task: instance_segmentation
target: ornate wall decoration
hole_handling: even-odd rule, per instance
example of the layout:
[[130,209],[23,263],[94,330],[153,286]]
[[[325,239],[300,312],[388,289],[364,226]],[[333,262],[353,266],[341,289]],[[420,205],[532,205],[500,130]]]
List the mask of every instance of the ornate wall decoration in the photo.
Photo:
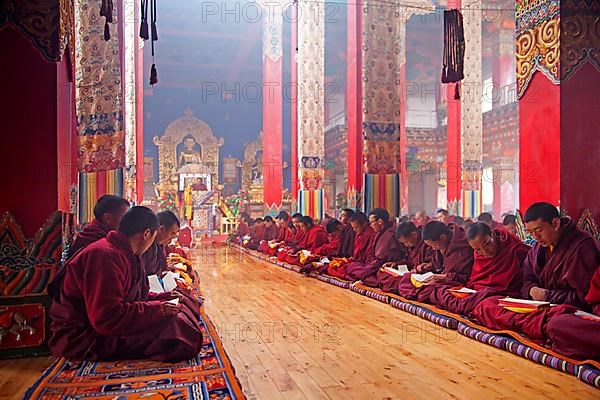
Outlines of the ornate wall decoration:
[[533,75],[539,71],[557,85],[560,81],[560,27],[559,0],[518,0],[516,11],[516,55],[517,77],[517,98],[522,97],[526,90]]
[[298,2],[298,146],[298,159],[307,161],[300,164],[298,172],[301,190],[309,190],[320,189],[324,178],[322,163],[324,156],[324,91],[325,87],[324,76],[324,4],[323,0],[312,2]]
[[282,30],[283,20],[281,2],[277,1],[265,4],[269,6],[263,8],[264,12],[263,13],[263,56],[274,62],[278,61],[281,57],[283,52],[282,47]]
[[[89,173],[125,167],[125,146],[123,134],[123,114],[121,66],[118,34],[106,42],[103,37],[103,24],[99,15],[100,3],[94,0],[75,0],[75,25],[77,33],[76,48],[76,75],[75,79],[76,97],[77,130],[80,142],[79,172]],[[122,15],[118,11],[113,18],[120,19]]]
[[565,1],[561,7],[561,39],[560,65],[561,69],[561,81],[569,79],[584,63],[588,62],[600,72],[600,4],[597,2],[590,2],[569,0],[571,1]]
[[63,20],[61,13],[68,10],[67,6],[68,2],[56,0],[25,1],[21,0],[6,0],[0,8],[0,27],[8,23],[12,23],[16,27],[31,40],[32,44],[42,53],[43,57],[52,62],[60,60],[65,47],[64,42],[68,40],[67,32],[72,32],[72,27],[71,22],[67,22],[66,15]]
[[160,191],[175,191],[178,187],[178,181],[179,161],[177,155],[177,146],[181,144],[185,138],[190,136],[194,139],[195,143],[199,144],[202,150],[202,158],[200,168],[210,174],[212,182],[218,183],[219,161],[219,149],[224,143],[223,138],[216,139],[210,127],[204,122],[194,116],[192,110],[187,109],[184,116],[170,123],[161,137],[154,137],[154,144],[158,146],[159,170],[159,182],[158,187]]
[[[483,118],[482,111],[483,86],[482,82],[482,23],[481,0],[477,0],[469,5],[474,10],[463,9],[463,19],[465,43],[464,79],[461,85],[461,157],[463,165],[463,171],[481,171]],[[476,177],[465,176],[467,182],[471,181],[477,185]]]

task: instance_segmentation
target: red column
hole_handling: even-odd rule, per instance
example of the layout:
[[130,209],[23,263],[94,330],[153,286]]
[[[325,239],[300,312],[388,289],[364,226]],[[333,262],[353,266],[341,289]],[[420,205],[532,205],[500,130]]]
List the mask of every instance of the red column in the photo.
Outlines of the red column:
[[348,19],[347,26],[347,71],[346,94],[347,125],[348,143],[348,191],[355,191],[360,192],[362,188],[363,173],[362,169],[363,165],[363,153],[362,148],[363,144],[362,131],[362,111],[361,107],[362,101],[362,81],[361,38],[362,31],[361,10],[361,1],[347,4]]
[[[600,112],[600,103],[597,98],[600,87],[600,73],[592,64],[595,60],[585,57],[585,49],[595,39],[590,36],[599,11],[598,4],[572,6],[571,2],[561,2],[559,15],[554,19],[561,19],[560,26],[576,26],[581,34],[576,42],[572,42],[573,32],[561,29],[557,46],[568,44],[570,54],[583,55],[581,59],[561,59],[559,75],[561,83],[549,79],[548,73],[534,72],[528,85],[524,85],[525,78],[517,82],[522,94],[519,100],[520,128],[520,207],[523,211],[535,201],[546,201],[562,206],[572,218],[578,218],[584,208],[589,208],[596,218],[600,217],[600,187],[597,181],[597,172],[600,166],[600,135],[600,121],[597,117]],[[542,29],[549,20],[532,29]]]
[[[406,153],[406,141],[407,143],[405,122],[406,120],[406,98],[404,95],[404,91],[402,89],[400,107],[400,148],[401,164],[400,168],[401,178],[401,215],[408,215],[408,193],[407,176]],[[399,73],[400,87],[404,89],[406,78],[406,63],[404,63],[401,68]],[[406,48],[406,39],[404,42]],[[406,22],[402,23],[406,25]]]
[[[448,207],[460,200],[462,196],[461,165],[461,106],[460,99],[455,99],[456,84],[451,83],[446,85],[447,117],[447,147],[446,170],[447,194]],[[448,9],[460,9],[461,5],[461,0],[448,0]],[[459,208],[458,213],[462,212]]]
[[293,5],[291,8],[291,71],[292,75],[291,80],[291,91],[290,95],[291,109],[291,193],[292,199],[297,200],[299,187],[298,184],[298,123],[297,119],[298,111],[298,106],[297,97],[298,93],[297,70],[297,59],[296,61],[298,43],[297,32],[297,5]]

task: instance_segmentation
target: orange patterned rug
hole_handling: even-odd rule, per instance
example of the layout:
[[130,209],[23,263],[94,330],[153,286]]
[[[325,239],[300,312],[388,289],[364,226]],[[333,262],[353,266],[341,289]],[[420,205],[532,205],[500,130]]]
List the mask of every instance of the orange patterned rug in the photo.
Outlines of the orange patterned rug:
[[131,399],[170,400],[232,400],[245,398],[232,366],[212,323],[201,307],[203,344],[200,354],[194,359],[176,363],[164,363],[142,360],[106,362],[90,361],[72,361],[62,358],[53,363],[36,383],[26,393],[23,399],[86,399],[119,400]]

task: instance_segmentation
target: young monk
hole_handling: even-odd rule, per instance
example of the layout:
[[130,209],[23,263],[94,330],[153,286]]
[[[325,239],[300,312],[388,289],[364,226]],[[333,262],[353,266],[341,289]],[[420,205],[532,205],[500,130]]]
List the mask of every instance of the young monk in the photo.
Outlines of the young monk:
[[338,220],[334,219],[330,219],[327,224],[326,228],[329,238],[328,243],[322,245],[316,248],[313,253],[320,256],[329,257],[338,257],[341,244],[342,234],[344,227]]
[[408,267],[418,273],[423,273],[432,270],[432,265],[434,250],[425,243],[422,238],[422,230],[415,224],[411,222],[403,222],[396,228],[395,235],[396,239],[408,249]]
[[341,209],[340,217],[340,221],[342,225],[342,230],[340,239],[339,257],[352,257],[354,249],[355,232],[351,224],[351,219],[355,212],[354,210],[347,208]]
[[301,228],[306,232],[306,237],[302,244],[302,249],[312,252],[316,249],[328,243],[328,235],[325,229],[319,225],[316,225],[313,220],[310,216],[304,216],[300,224]]
[[161,211],[156,215],[159,222],[159,227],[154,241],[148,250],[141,255],[141,260],[147,275],[156,275],[161,276],[162,273],[167,271],[167,256],[165,247],[178,235],[180,224],[179,219],[170,211]]
[[[481,222],[477,222],[469,227],[467,234],[467,240],[475,252],[472,272],[465,286],[454,282],[437,283],[431,284],[432,292],[427,300],[423,300],[454,313],[468,315],[480,301],[487,297],[494,295],[516,296],[520,292],[523,276],[522,264],[529,251],[529,247],[523,243],[516,237],[502,229],[491,230],[489,226]],[[476,293],[460,297],[450,291],[453,287],[458,289],[464,286],[477,291]]]
[[383,264],[387,262],[392,262],[405,263],[407,255],[405,250],[396,240],[394,236],[394,226],[387,210],[380,208],[374,208],[369,214],[369,223],[376,233],[373,243],[374,257],[366,262],[352,262],[347,267],[347,279],[356,281],[360,281],[366,285],[374,287],[378,287],[377,274]]
[[[464,229],[452,223],[447,225],[440,221],[430,221],[424,227],[422,233],[422,237],[426,244],[431,247],[434,251],[431,268],[431,272],[436,272],[426,283],[444,282],[448,281],[463,285],[467,283],[471,273],[473,262],[473,249],[469,246]],[[431,290],[425,286],[417,287],[413,284],[410,274],[405,274],[400,280],[398,284],[398,294],[409,299],[417,299],[424,302],[428,297]]]
[[276,241],[282,243],[288,243],[292,241],[294,237],[295,233],[290,227],[291,219],[289,213],[285,211],[281,211],[278,215],[277,220],[277,225],[279,232],[278,236]]
[[[551,343],[553,351],[572,358],[583,360],[587,359],[600,360],[600,321],[589,318],[585,316],[578,316],[574,314],[562,314],[550,318],[547,325],[548,337]],[[593,275],[588,293],[585,299],[592,309],[593,314],[600,317],[600,266]]]
[[[376,234],[374,230],[370,227],[368,217],[362,212],[356,212],[350,219],[350,223],[355,233],[353,253],[350,262],[355,262],[366,263],[374,258],[373,245],[373,241]],[[346,278],[348,262],[331,263],[327,271],[328,274],[339,278]]]
[[493,218],[491,214],[487,212],[483,212],[478,216],[477,221],[477,222],[481,222],[486,224],[492,229],[497,229],[503,226],[499,223],[493,220]]
[[120,221],[125,212],[130,208],[130,203],[125,199],[119,196],[109,195],[104,195],[99,198],[94,208],[94,219],[84,227],[82,231],[77,234],[69,250],[70,258],[79,250],[96,241],[106,237],[109,231],[118,229]]
[[437,220],[446,224],[452,222],[452,218],[449,213],[446,209],[438,209],[436,212],[436,217],[435,215],[436,220]]
[[508,232],[513,233],[511,234],[516,234],[516,218],[513,214],[508,214],[504,216],[502,224],[504,229]]
[[250,233],[250,223],[251,219],[249,215],[247,213],[243,212],[238,216],[238,227],[234,235],[238,241],[243,237],[249,235]]
[[264,222],[264,232],[258,246],[257,250],[264,253],[270,253],[269,242],[275,242],[278,238],[280,233],[279,229],[277,225],[271,216],[265,216],[263,220]]
[[253,250],[257,250],[259,246],[261,241],[264,240],[265,232],[265,224],[263,219],[259,217],[260,218],[256,218],[250,230],[250,234],[251,238],[247,246],[249,248]]
[[141,300],[142,282],[147,279],[139,258],[154,242],[159,223],[153,212],[145,207],[133,207],[122,218],[118,231],[112,231],[104,238],[90,245],[68,261],[58,274],[51,288],[52,303],[50,310],[52,335],[49,341],[49,347],[54,355],[79,360],[149,359],[166,362],[188,359],[197,355],[202,345],[202,334],[197,320],[183,309],[164,300]]
[[429,221],[429,218],[424,210],[417,210],[415,214],[413,219],[413,223],[418,227],[422,227],[423,225]]
[[548,336],[546,325],[551,316],[567,313],[572,313],[575,306],[589,311],[589,304],[584,300],[590,285],[591,278],[600,261],[600,253],[593,238],[589,234],[578,229],[575,223],[569,217],[561,218],[558,211],[552,204],[541,202],[530,206],[523,217],[527,231],[531,233],[537,242],[531,249],[523,264],[524,272],[523,285],[521,289],[521,298],[548,302],[560,305],[524,314],[513,312],[498,305],[499,297],[491,297],[483,301],[474,309],[472,316],[488,328],[500,330],[505,329],[523,333],[533,340],[545,341]]
[[285,246],[280,249],[277,254],[277,257],[279,261],[291,263],[297,263],[298,260],[296,256],[293,256],[296,252],[304,246],[304,242],[306,238],[306,232],[302,228],[301,224],[303,215],[299,213],[294,213],[292,217],[293,234]]

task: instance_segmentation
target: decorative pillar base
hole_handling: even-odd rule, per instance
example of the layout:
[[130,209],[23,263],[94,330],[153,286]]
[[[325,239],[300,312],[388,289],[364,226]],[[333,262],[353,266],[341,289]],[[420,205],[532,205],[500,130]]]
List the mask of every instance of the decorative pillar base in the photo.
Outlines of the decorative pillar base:
[[299,190],[298,195],[298,210],[302,215],[309,216],[317,220],[322,220],[324,216],[324,189],[317,189],[315,190]]
[[387,210],[393,218],[400,215],[401,203],[400,191],[401,181],[400,174],[364,174],[364,211],[368,214],[373,208],[383,208]]

